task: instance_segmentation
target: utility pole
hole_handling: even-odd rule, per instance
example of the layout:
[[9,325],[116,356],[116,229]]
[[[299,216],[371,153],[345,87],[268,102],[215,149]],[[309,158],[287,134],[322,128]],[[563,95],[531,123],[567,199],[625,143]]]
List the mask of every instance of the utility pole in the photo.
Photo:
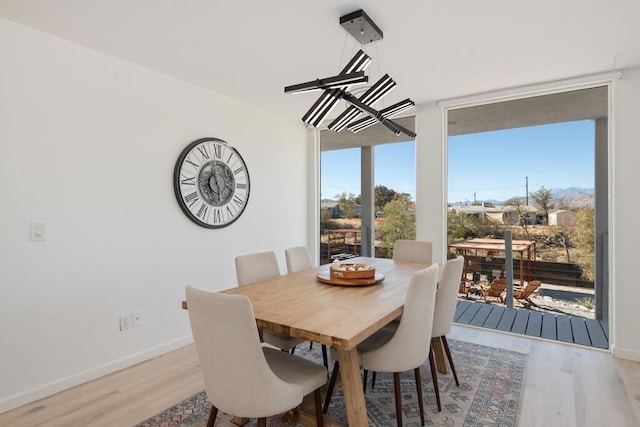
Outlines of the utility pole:
[[526,196],[526,206],[530,205],[529,204],[529,199],[528,182],[528,176],[525,177]]

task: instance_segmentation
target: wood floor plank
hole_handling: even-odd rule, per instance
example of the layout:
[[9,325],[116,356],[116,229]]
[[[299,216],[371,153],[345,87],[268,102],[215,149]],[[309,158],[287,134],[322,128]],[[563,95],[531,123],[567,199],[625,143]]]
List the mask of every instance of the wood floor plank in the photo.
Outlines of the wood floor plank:
[[609,339],[609,322],[605,320],[599,320],[599,323],[600,321],[604,333],[608,341]]
[[530,312],[527,310],[517,310],[516,317],[514,321],[513,326],[510,332],[521,334],[525,334],[528,321]]
[[573,332],[574,342],[575,343],[588,346],[591,346],[591,343],[587,329],[584,319],[573,316],[570,317],[571,327]]
[[469,324],[476,314],[479,311],[483,304],[475,303],[474,303],[463,313],[457,321],[458,322],[464,324]]
[[468,301],[458,301],[456,308],[456,310],[454,316],[454,321],[458,322],[458,320],[463,314],[473,303]]
[[542,323],[543,313],[536,311],[530,311],[527,326],[524,334],[531,336],[540,337],[542,329]]
[[[465,325],[475,326],[508,332],[516,333],[590,346],[605,349],[609,347],[606,328],[606,322],[576,317],[572,325],[571,316],[560,314],[547,313],[542,311],[519,308],[509,309],[503,306],[469,301],[458,301],[454,318],[455,322]],[[574,323],[577,331],[573,331]]]
[[557,340],[572,343],[574,342],[573,336],[573,332],[571,327],[570,318],[567,316],[557,316]]
[[608,339],[607,339],[602,327],[601,323],[597,320],[591,319],[586,319],[585,322],[589,335],[592,347],[602,348],[605,349],[609,347]]
[[555,340],[557,339],[557,316],[553,314],[545,313],[544,312],[542,320],[542,326],[541,337],[544,338]]
[[518,310],[514,308],[506,308],[504,313],[496,329],[507,332],[511,332]]
[[485,304],[480,309],[476,314],[469,324],[475,326],[483,326],[486,320],[492,311],[494,307],[493,305]]
[[490,314],[484,323],[483,327],[493,329],[497,329],[500,322],[506,310],[506,307],[498,306],[494,306]]

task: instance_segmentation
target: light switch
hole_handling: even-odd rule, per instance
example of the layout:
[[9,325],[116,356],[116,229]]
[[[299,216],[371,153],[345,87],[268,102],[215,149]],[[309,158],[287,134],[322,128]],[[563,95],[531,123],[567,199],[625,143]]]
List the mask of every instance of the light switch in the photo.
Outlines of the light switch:
[[46,223],[44,222],[31,222],[31,236],[30,240],[33,241],[45,241],[46,239]]

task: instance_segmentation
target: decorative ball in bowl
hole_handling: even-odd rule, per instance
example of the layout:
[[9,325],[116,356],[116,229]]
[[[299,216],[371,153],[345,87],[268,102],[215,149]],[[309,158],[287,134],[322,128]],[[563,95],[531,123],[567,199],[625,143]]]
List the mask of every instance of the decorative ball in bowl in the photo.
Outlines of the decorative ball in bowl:
[[339,269],[335,269],[333,265],[330,269],[330,275],[332,278],[349,279],[369,279],[375,277],[375,268],[372,266],[364,264],[340,264]]

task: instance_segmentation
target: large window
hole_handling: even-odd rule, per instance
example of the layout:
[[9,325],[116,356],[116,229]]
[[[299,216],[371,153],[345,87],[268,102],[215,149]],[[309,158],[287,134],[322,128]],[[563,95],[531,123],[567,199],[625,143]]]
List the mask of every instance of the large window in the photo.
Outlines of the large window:
[[[559,306],[568,314],[600,318],[596,307],[606,305],[606,284],[602,279],[602,257],[597,240],[606,234],[607,212],[601,208],[596,218],[596,206],[606,200],[607,106],[607,87],[598,87],[589,89],[451,110],[448,117],[448,242],[452,250],[465,252],[466,279],[473,282],[487,283],[497,277],[505,277],[504,251],[486,249],[492,245],[499,245],[507,229],[512,232],[514,238],[534,247],[532,268],[526,263],[518,265],[518,255],[514,253],[514,286],[524,286],[531,280],[542,280],[537,309],[544,308],[547,303],[557,312]],[[563,295],[569,299],[558,305],[552,300]]]
[[[321,263],[328,263],[333,256],[361,255],[362,202],[361,195],[361,148],[355,148],[324,151],[321,154],[321,194],[320,255]],[[415,238],[415,141],[384,144],[374,147],[374,213],[375,240],[374,245],[376,256],[390,257],[393,241],[398,238]]]

